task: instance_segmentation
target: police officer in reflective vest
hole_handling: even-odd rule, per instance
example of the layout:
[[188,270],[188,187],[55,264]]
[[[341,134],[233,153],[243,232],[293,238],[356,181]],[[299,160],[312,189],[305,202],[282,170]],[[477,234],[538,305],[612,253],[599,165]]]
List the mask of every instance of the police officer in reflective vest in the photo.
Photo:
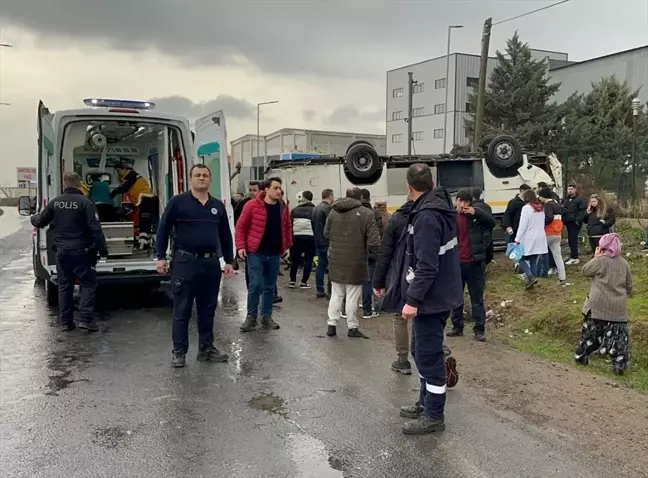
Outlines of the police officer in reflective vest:
[[[172,367],[184,367],[189,344],[188,339],[188,328],[194,301],[196,302],[199,339],[198,361],[227,362],[228,356],[218,351],[214,346],[213,326],[222,275],[228,280],[233,276],[233,242],[229,222],[224,203],[208,194],[212,176],[209,168],[202,164],[195,164],[190,171],[190,191],[174,196],[166,206],[158,228],[156,239],[157,269],[160,274],[168,274],[167,252],[170,233],[174,232],[173,252],[171,268],[171,286],[174,304],[173,311],[173,340]],[[222,274],[219,258],[221,254],[226,264]]]
[[74,304],[73,297],[76,278],[80,281],[81,293],[79,308],[80,320],[77,326],[90,332],[97,331],[98,328],[94,320],[94,309],[96,286],[96,275],[95,268],[97,260],[97,253],[101,257],[107,257],[108,253],[106,242],[94,203],[84,196],[81,190],[81,179],[77,173],[71,172],[63,176],[64,193],[50,201],[41,213],[31,217],[31,222],[34,227],[43,228],[51,224],[53,232],[53,247],[56,254],[56,259],[59,293],[59,304],[60,316],[65,330],[72,330],[76,327],[73,320]]

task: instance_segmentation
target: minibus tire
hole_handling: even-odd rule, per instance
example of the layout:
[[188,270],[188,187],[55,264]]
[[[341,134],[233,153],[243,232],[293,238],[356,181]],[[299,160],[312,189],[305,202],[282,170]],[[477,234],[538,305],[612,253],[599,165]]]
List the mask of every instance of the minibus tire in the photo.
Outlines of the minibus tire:
[[504,169],[511,168],[520,165],[522,158],[522,148],[517,139],[509,135],[499,135],[490,142],[488,149],[487,160],[494,166]]
[[345,157],[345,164],[352,177],[364,179],[372,176],[381,168],[380,159],[374,147],[368,143],[362,142],[357,142],[359,143],[350,146]]

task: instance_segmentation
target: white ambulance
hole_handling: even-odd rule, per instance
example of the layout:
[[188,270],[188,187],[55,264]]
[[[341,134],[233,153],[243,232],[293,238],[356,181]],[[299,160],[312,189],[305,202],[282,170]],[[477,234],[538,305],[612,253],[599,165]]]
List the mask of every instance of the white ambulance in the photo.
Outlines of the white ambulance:
[[[233,220],[226,148],[223,152],[213,144],[226,145],[223,112],[216,112],[202,119],[203,124],[211,122],[220,128],[221,138],[214,138],[214,128],[203,127],[192,133],[188,120],[183,117],[155,111],[152,102],[94,98],[83,101],[88,108],[59,111],[52,114],[41,101],[38,108],[38,166],[36,196],[20,198],[19,211],[22,216],[40,212],[49,201],[62,193],[62,177],[67,172],[78,172],[90,198],[93,186],[98,181],[107,182],[111,190],[119,186],[121,179],[116,169],[117,164],[127,163],[150,184],[153,198],[157,199],[153,216],[152,244],[148,247],[140,247],[138,224],[123,213],[126,197],[115,196],[113,205],[116,213],[107,220],[100,216],[109,251],[107,259],[98,263],[96,267],[98,282],[133,282],[155,286],[169,278],[156,273],[155,228],[167,203],[172,196],[188,190],[188,174],[192,163],[208,163],[213,170],[217,166],[212,185],[212,194],[225,202],[232,230]],[[37,280],[44,282],[48,304],[56,304],[58,297],[55,254],[52,248],[52,230],[48,228],[33,230],[33,268]],[[198,150],[204,145],[211,145],[199,157]]]

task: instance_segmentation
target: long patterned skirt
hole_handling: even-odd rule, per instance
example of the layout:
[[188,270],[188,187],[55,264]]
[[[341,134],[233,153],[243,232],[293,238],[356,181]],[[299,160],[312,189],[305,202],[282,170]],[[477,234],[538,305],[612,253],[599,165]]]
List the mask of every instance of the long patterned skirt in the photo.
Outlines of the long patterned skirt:
[[590,315],[584,316],[579,344],[576,350],[575,356],[575,360],[580,363],[586,365],[588,362],[588,356],[595,352],[602,356],[609,356],[612,363],[612,371],[616,374],[622,374],[628,368],[629,354],[629,332],[627,322],[613,322],[594,319],[593,320]]

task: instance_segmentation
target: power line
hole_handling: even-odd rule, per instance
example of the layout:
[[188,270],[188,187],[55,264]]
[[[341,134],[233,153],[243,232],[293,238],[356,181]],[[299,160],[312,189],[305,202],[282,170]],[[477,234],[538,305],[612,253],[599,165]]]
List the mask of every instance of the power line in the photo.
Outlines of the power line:
[[518,15],[504,20],[493,23],[493,26],[501,24],[510,21],[524,17],[535,13],[549,9],[559,5],[567,3],[572,0],[563,0],[556,3],[542,7],[538,9]]

